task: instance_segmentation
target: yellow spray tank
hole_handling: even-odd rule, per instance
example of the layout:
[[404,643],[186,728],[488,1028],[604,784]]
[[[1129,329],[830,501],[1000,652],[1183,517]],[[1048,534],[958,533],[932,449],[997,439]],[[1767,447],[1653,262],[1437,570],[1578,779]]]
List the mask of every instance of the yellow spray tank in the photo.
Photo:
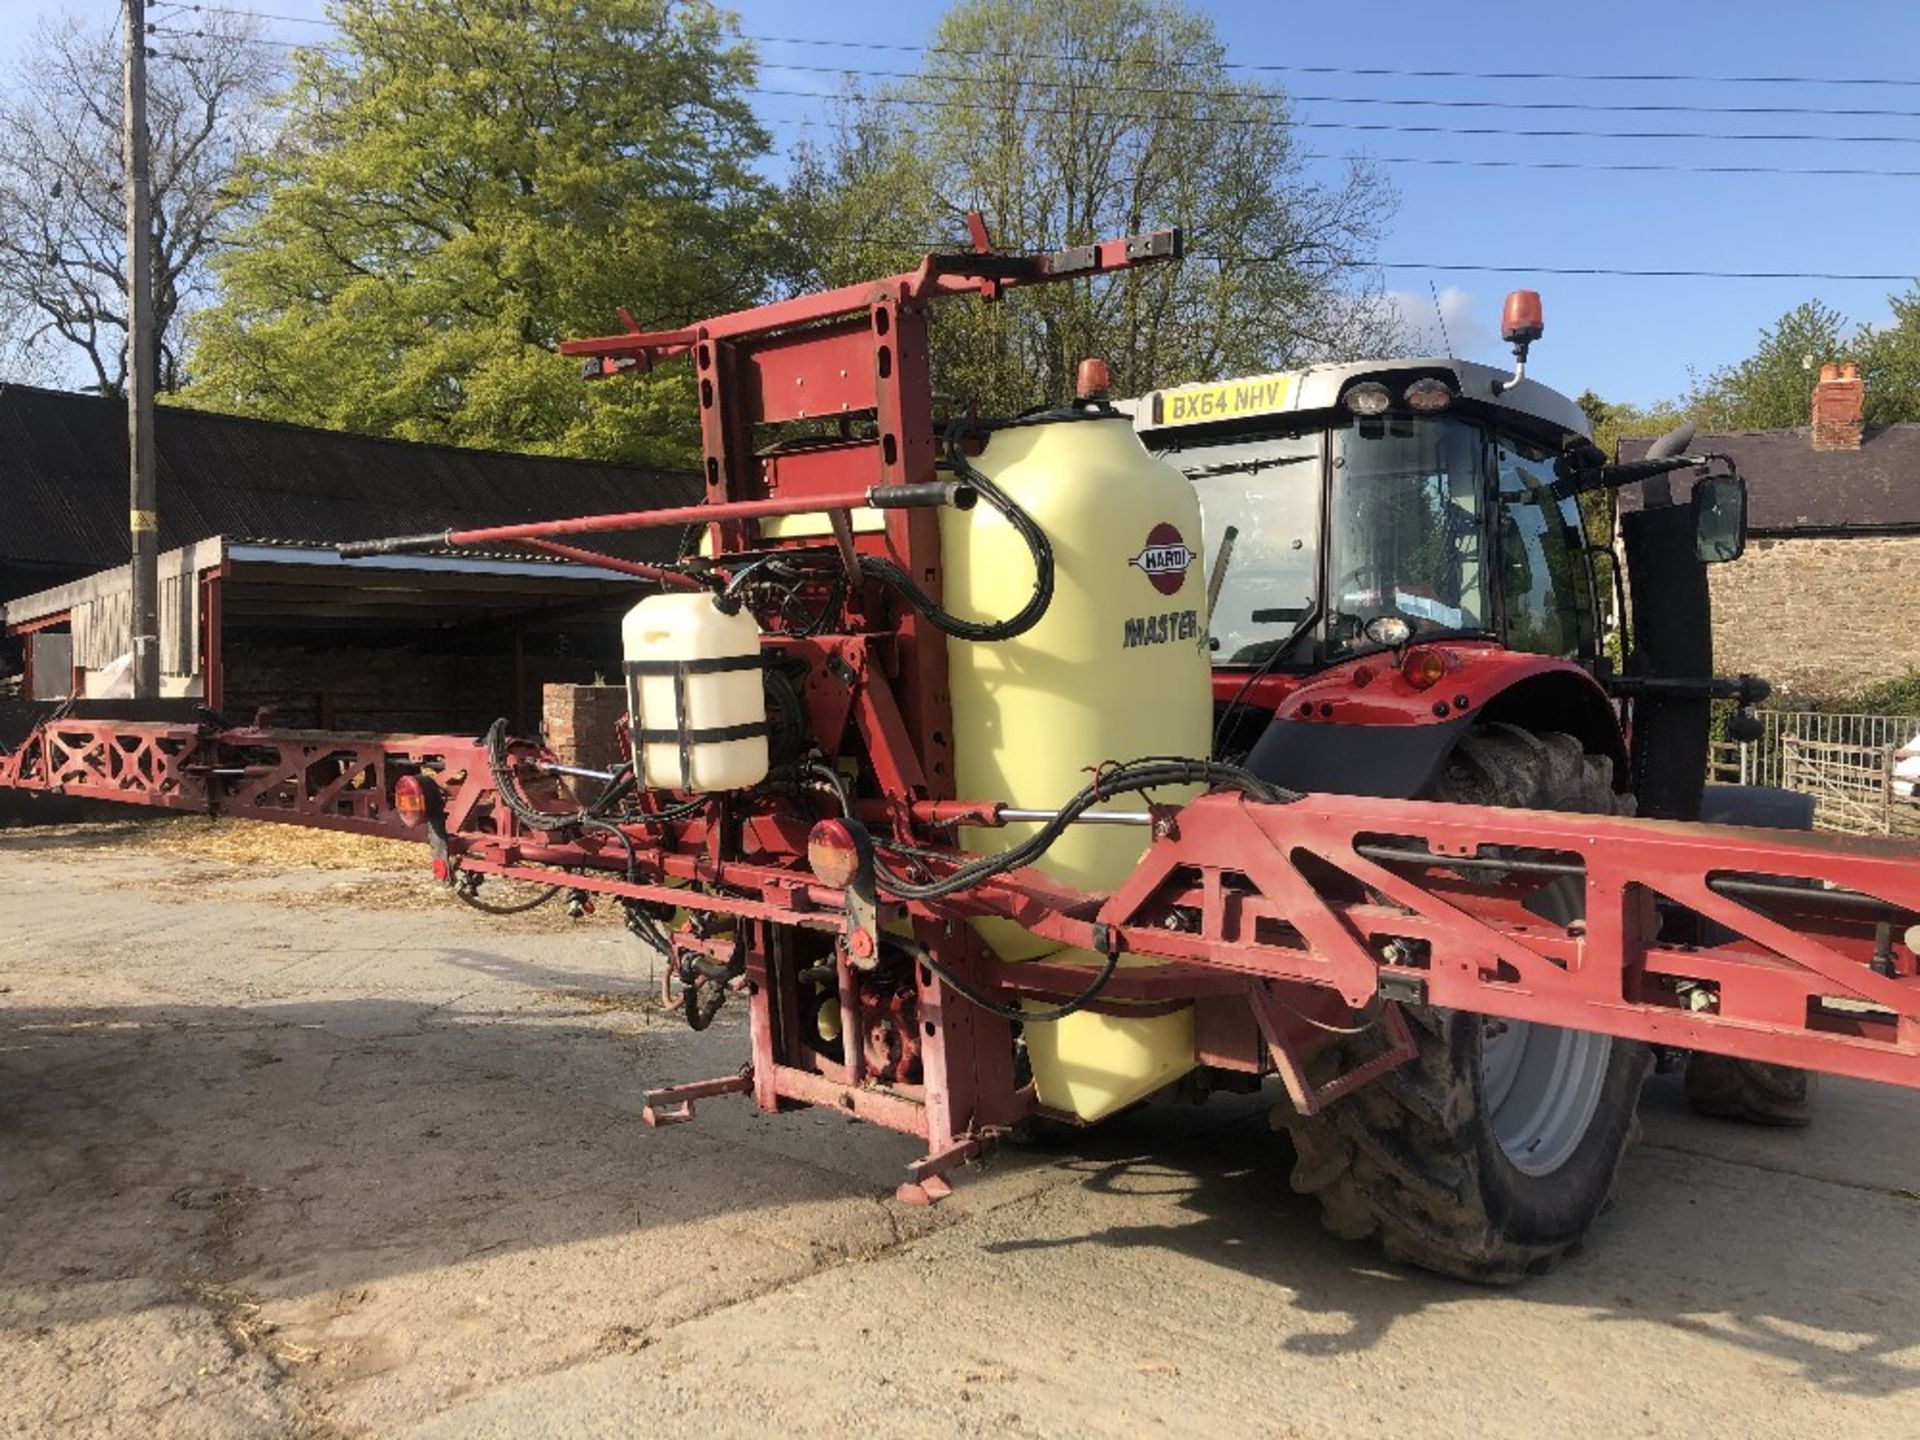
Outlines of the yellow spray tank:
[[[1091,766],[1152,756],[1208,757],[1211,743],[1210,672],[1199,508],[1193,488],[1178,472],[1148,456],[1127,417],[1091,411],[1021,423],[994,431],[975,465],[1035,521],[1051,542],[1056,568],[1053,601],[1039,623],[1009,642],[948,642],[958,796],[1029,808],[1054,808],[1089,782]],[[1084,1010],[1057,1022],[1028,1024],[1025,1033],[1040,1103],[1092,1121],[1176,1079],[1194,1065],[1192,1007],[1134,1019]],[[985,505],[968,512],[942,511],[943,606],[968,620],[997,620],[1018,612],[1032,594],[1035,568],[1025,543],[1003,516]],[[1038,868],[1079,889],[1111,890],[1137,866],[1151,838],[1143,827],[1078,825],[1069,828],[1038,863]],[[1048,958],[1096,967],[1102,957],[1042,940],[1006,921],[982,921],[979,931],[1003,960]],[[997,854],[1031,837],[1037,825],[965,832],[967,849]],[[1155,799],[1178,803],[1193,793],[1167,790]]]

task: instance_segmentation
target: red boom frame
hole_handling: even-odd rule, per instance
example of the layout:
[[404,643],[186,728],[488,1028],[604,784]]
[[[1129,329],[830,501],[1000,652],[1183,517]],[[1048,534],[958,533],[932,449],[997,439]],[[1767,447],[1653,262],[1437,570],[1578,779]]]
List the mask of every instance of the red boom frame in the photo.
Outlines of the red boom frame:
[[[1395,1001],[1417,1001],[1920,1087],[1920,847],[1800,834],[1323,795],[1274,804],[1218,793],[1153,816],[1153,839],[1139,868],[1111,895],[1074,892],[1034,870],[1015,870],[939,901],[868,903],[815,877],[805,855],[810,825],[837,808],[806,792],[719,795],[670,819],[629,812],[612,829],[526,823],[499,794],[485,743],[464,737],[380,738],[61,718],[0,760],[0,786],[390,835],[430,835],[442,877],[497,875],[608,895],[640,910],[693,912],[674,937],[679,956],[736,960],[751,1019],[752,1061],[739,1075],[654,1093],[649,1120],[689,1119],[696,1099],[740,1090],[766,1109],[825,1103],[925,1139],[901,1193],[923,1202],[945,1192],[943,1174],[1035,1107],[1015,1081],[1010,1026],[914,963],[907,993],[873,994],[861,965],[881,923],[902,921],[950,974],[1007,1000],[1078,995],[1090,972],[1073,964],[994,961],[966,921],[1001,916],[1065,944],[1146,962],[1117,970],[1092,1007],[1133,1014],[1193,1003],[1198,1061],[1225,1071],[1278,1072],[1303,1110],[1317,1110],[1412,1053]],[[942,850],[954,820],[991,825],[1003,804],[1054,804],[1060,796],[955,797],[943,634],[856,567],[857,552],[886,557],[938,599],[939,535],[931,508],[884,508],[885,530],[855,534],[847,514],[891,488],[938,481],[926,329],[931,298],[1112,271],[1177,255],[1179,237],[1165,233],[1038,257],[932,256],[915,272],[651,335],[632,332],[563,346],[607,374],[690,353],[698,379],[712,556],[720,567],[778,550],[844,565],[844,626],[818,635],[767,620],[766,649],[792,675],[810,741],[855,781],[856,811],[883,844]],[[1316,1085],[1304,1065],[1325,1024],[1377,1018],[1384,1045],[1362,1068]],[[684,517],[645,512],[416,539],[527,542],[591,560],[551,537],[667,523]],[[848,1039],[838,1061],[796,1043],[803,976],[838,994]],[[1554,926],[1520,904],[1542,875],[1570,876],[1586,890],[1585,923]],[[857,413],[874,423],[804,447],[762,451],[756,429]],[[564,810],[540,747],[515,741],[508,762],[528,800]],[[1659,938],[1662,904],[1722,926],[1723,941],[1690,947]],[[407,828],[393,797],[409,776],[426,780],[438,807],[426,829]],[[768,514],[828,513],[831,536],[775,539],[758,528]]]

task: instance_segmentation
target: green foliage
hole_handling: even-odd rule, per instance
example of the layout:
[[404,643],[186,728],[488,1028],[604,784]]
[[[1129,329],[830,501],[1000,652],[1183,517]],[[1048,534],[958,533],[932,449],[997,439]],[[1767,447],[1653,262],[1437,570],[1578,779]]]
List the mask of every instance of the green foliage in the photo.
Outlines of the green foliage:
[[1842,337],[1847,321],[1838,311],[1814,299],[1786,313],[1770,328],[1762,330],[1760,343],[1753,356],[1717,371],[1695,387],[1687,405],[1703,429],[1719,432],[1798,427],[1810,423],[1811,391],[1823,363],[1848,357]]
[[1107,280],[1015,290],[1002,305],[949,307],[935,336],[940,390],[999,414],[1067,398],[1079,359],[1102,355],[1123,395],[1174,382],[1269,370],[1313,356],[1391,352],[1396,338],[1390,312],[1377,295],[1351,293],[1393,200],[1379,176],[1358,165],[1335,187],[1307,181],[1285,95],[1229,68],[1211,19],[1174,0],[961,0],[939,25],[919,75],[846,102],[836,142],[798,156],[787,211],[813,283],[844,284],[913,265],[932,242],[966,244],[965,212],[979,208],[1000,248],[1031,253],[1177,225],[1186,229],[1190,257],[1182,264]]
[[[1620,442],[1622,438],[1664,434],[1687,418],[1681,408],[1665,403],[1648,408],[1606,401],[1589,388],[1574,399],[1591,424],[1594,443],[1612,460],[1618,460]],[[1611,546],[1615,527],[1615,494],[1610,491],[1590,491],[1578,497],[1587,539],[1591,545]],[[1609,561],[1598,567],[1597,601],[1603,617],[1612,617],[1616,604]]]
[[1908,716],[1920,715],[1920,669],[1909,669],[1904,674],[1873,685],[1844,700],[1827,707],[1837,712]]
[[1864,325],[1854,339],[1849,357],[1859,363],[1866,390],[1866,422],[1871,426],[1920,420],[1920,284],[1901,296],[1888,297],[1894,316],[1893,324],[1882,329]]
[[748,167],[768,146],[741,92],[752,83],[752,57],[706,0],[337,0],[335,48],[299,53],[288,108],[289,145],[257,163],[251,182],[261,208],[218,261],[223,300],[197,323],[192,404],[411,439],[658,463],[686,462],[698,449],[689,379],[679,365],[641,381],[583,385],[577,364],[553,353],[560,338],[615,330],[623,304],[644,328],[671,326],[754,302],[765,292],[773,247],[766,188]]
[[1575,402],[1586,415],[1592,428],[1594,443],[1612,460],[1617,460],[1620,440],[1628,436],[1659,435],[1677,426],[1687,418],[1685,407],[1667,401],[1651,407],[1642,407],[1605,401],[1589,388],[1577,397]]
[[1736,364],[1722,368],[1694,386],[1683,406],[1705,430],[1720,431],[1800,427],[1810,423],[1811,395],[1822,364],[1855,361],[1866,383],[1866,423],[1876,425],[1920,421],[1920,285],[1888,299],[1895,319],[1886,327],[1863,326],[1849,336],[1846,316],[1817,300],[1810,300],[1781,316],[1772,327],[1763,330],[1755,353]]

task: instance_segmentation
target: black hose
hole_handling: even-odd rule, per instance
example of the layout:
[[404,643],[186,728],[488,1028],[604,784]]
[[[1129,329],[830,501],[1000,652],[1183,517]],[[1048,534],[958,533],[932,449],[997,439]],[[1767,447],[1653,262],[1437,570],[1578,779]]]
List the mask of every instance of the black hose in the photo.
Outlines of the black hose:
[[483,913],[494,916],[508,916],[528,912],[551,901],[564,887],[557,885],[550,885],[541,893],[529,900],[505,905],[495,905],[481,900],[476,896],[456,887],[454,894],[462,903]]
[[[632,768],[625,765],[608,787],[592,804],[566,815],[543,811],[526,799],[514,778],[505,740],[508,721],[500,717],[489,729],[483,741],[496,789],[510,812],[529,827],[551,833],[577,828],[600,819],[605,809],[630,794],[638,785]],[[635,812],[626,818],[640,825],[660,825],[704,811],[710,800],[706,795],[653,812]],[[631,842],[617,827],[602,822],[598,827],[616,832],[632,854]]]
[[916,960],[938,975],[942,982],[966,1000],[993,1015],[1012,1021],[1031,1023],[1046,1023],[1063,1019],[1079,1011],[1096,999],[1115,973],[1119,958],[1118,951],[1110,955],[1087,987],[1071,1000],[1051,1009],[1035,1011],[999,1004],[946,968],[923,947],[908,947]]
[[906,879],[875,861],[879,889],[899,898],[923,901],[938,899],[978,885],[996,875],[1031,864],[1047,851],[1085,811],[1116,794],[1142,792],[1163,786],[1200,784],[1235,789],[1261,803],[1285,803],[1301,798],[1297,793],[1275,786],[1242,769],[1216,762],[1174,757],[1152,757],[1106,768],[1095,781],[1076,793],[1031,838],[998,855],[975,858],[938,880],[922,883]]
[[632,764],[628,763],[616,768],[613,779],[593,802],[584,808],[584,813],[589,816],[600,816],[634,790],[635,782]]
[[581,828],[610,833],[619,841],[625,852],[627,860],[626,878],[629,884],[638,883],[638,870],[637,853],[631,839],[619,825],[582,813],[577,822]]
[[968,621],[946,611],[890,560],[870,555],[859,556],[862,571],[897,590],[909,605],[946,635],[979,643],[1012,639],[1035,626],[1050,606],[1054,591],[1054,557],[1050,543],[1041,528],[988,477],[971,464],[964,452],[964,443],[978,428],[958,421],[945,432],[945,455],[950,466],[986,503],[1003,515],[1028,546],[1035,568],[1034,589],[1028,601],[1018,613],[1006,620],[987,622]]
[[693,800],[670,806],[658,811],[632,811],[626,818],[632,823],[643,825],[658,825],[670,823],[699,813],[708,807],[710,797],[703,795]]
[[503,717],[496,720],[488,730],[483,742],[496,790],[510,813],[533,829],[551,833],[573,828],[580,822],[581,814],[560,815],[540,810],[523,795],[513,774],[506,747],[507,719]]

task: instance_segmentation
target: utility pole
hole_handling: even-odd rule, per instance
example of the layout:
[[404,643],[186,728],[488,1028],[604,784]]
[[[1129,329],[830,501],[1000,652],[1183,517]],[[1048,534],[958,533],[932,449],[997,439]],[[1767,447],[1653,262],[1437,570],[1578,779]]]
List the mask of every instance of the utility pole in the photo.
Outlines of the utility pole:
[[146,67],[146,0],[125,0],[125,66],[124,155],[127,180],[128,322],[128,424],[130,468],[131,611],[134,697],[153,700],[160,694],[157,579],[158,537],[154,403],[156,359],[153,332],[152,237]]

